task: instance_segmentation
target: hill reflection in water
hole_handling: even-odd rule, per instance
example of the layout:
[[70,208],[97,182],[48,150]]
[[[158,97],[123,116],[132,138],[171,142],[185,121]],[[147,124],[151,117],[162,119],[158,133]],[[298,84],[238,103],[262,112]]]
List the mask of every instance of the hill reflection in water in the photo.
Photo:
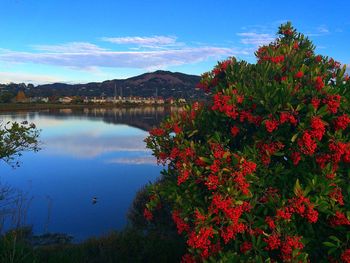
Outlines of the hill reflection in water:
[[[155,166],[156,162],[150,151],[146,149],[143,141],[151,127],[158,125],[171,112],[179,109],[166,109],[162,107],[135,108],[95,109],[90,108],[80,109],[59,109],[34,112],[16,112],[1,114],[0,119],[18,121],[25,120],[35,123],[41,131],[42,150],[38,153],[25,153],[21,160],[21,166],[17,169],[12,169],[1,162],[0,167],[1,172],[0,177],[1,182],[27,193],[31,200],[25,224],[33,224],[33,229],[36,234],[47,232],[58,232],[67,233],[74,236],[77,241],[93,236],[98,236],[114,229],[119,229],[126,224],[125,215],[137,191],[150,181],[154,181],[159,175],[161,167]],[[94,204],[90,203],[93,197],[97,197],[98,202]]]

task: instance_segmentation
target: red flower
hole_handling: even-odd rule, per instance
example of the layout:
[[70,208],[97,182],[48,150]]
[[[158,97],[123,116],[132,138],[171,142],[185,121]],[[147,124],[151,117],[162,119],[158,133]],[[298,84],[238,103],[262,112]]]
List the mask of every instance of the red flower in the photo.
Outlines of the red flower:
[[157,137],[165,135],[165,131],[163,129],[159,128],[155,128],[149,131],[150,135],[155,136],[159,136]]
[[293,35],[293,31],[292,30],[288,28],[289,29],[284,30],[282,33],[287,36],[289,36]]
[[185,232],[189,232],[190,231],[190,227],[189,226],[182,218],[179,211],[175,210],[172,214],[172,218],[175,223],[179,234],[180,234],[185,231]]
[[322,61],[322,57],[323,56],[319,55],[315,57],[316,62],[321,62]]
[[308,155],[313,155],[317,147],[317,145],[315,141],[313,139],[310,133],[306,131],[305,133],[304,131],[303,137],[298,140],[298,144],[300,148],[300,150],[303,154]]
[[280,123],[282,124],[288,122],[289,122],[294,125],[298,124],[296,119],[291,113],[285,112],[281,112],[280,115]]
[[319,76],[318,77],[317,76],[315,80],[315,84],[314,84],[316,89],[319,91],[323,88],[325,84],[324,85],[323,79]]
[[269,216],[268,215],[265,219],[265,221],[269,227],[269,228],[273,230],[274,228],[275,230],[276,226],[274,220]]
[[242,104],[244,100],[244,96],[238,95],[236,95],[236,100],[238,104]]
[[340,105],[341,97],[341,96],[337,94],[335,95],[328,95],[326,100],[325,98],[324,102],[327,104],[327,108],[330,113],[337,113],[338,109]]
[[182,257],[181,262],[182,263],[196,263],[196,262],[195,258],[191,255],[190,254],[186,254]]
[[340,205],[344,205],[343,197],[342,193],[341,188],[337,187],[335,187],[329,195],[329,197],[333,199],[339,203]]
[[334,120],[334,126],[335,130],[341,130],[339,129],[345,130],[349,124],[350,122],[350,117],[346,114],[344,114],[338,117]]
[[348,143],[346,148],[344,152],[343,159],[344,162],[346,163],[350,163],[350,143]]
[[304,75],[305,74],[301,71],[299,71],[293,76],[296,78],[302,78]]
[[279,63],[283,62],[285,58],[284,57],[283,55],[279,55],[281,56],[272,57],[270,58],[271,62],[278,64]]
[[233,126],[231,129],[231,133],[233,136],[234,137],[238,135],[236,134],[238,134],[240,130],[237,126]]
[[210,254],[209,249],[211,246],[211,242],[210,238],[213,238],[214,234],[213,228],[211,226],[209,227],[205,227],[200,229],[198,233],[194,231],[189,234],[189,238],[187,242],[187,243],[190,247],[200,249],[202,250],[201,254],[202,258],[208,258]]
[[317,110],[319,106],[321,100],[317,98],[312,98],[311,101],[311,103],[315,110]]
[[318,212],[316,210],[312,209],[309,208],[307,212],[306,217],[310,223],[316,223],[318,220]]
[[144,213],[143,213],[146,220],[151,221],[153,219],[153,215],[146,207],[144,210]]
[[218,160],[214,160],[213,164],[211,166],[210,164],[210,169],[213,173],[217,173],[220,169],[220,162]]
[[350,263],[350,249],[346,249],[342,254],[341,256],[341,260],[346,263]]
[[267,120],[266,119],[265,124],[267,131],[271,133],[272,132],[277,129],[278,125],[278,121],[274,120]]
[[301,156],[299,152],[292,152],[291,157],[292,160],[294,165],[296,166],[299,162],[301,160]]
[[242,243],[240,247],[240,249],[241,253],[245,254],[247,252],[252,249],[252,243],[247,241],[246,241]]
[[249,161],[248,161],[244,159],[241,164],[241,169],[243,176],[245,176],[249,174],[251,174],[255,172],[257,166],[256,163]]
[[281,256],[284,262],[290,262],[293,258],[293,254],[292,256],[293,251],[297,249],[299,250],[303,249],[304,245],[300,242],[301,238],[302,237],[293,236],[295,237],[287,236],[281,246]]
[[312,130],[310,131],[310,135],[316,138],[320,141],[322,138],[325,132],[325,124],[320,117],[316,116],[317,117],[312,117],[311,122],[311,126]]
[[173,127],[174,132],[177,134],[178,134],[182,132],[182,130],[178,125],[176,122]]
[[222,230],[221,235],[224,240],[225,244],[226,244],[231,240],[233,239],[233,241],[238,233],[242,233],[246,230],[246,226],[242,223],[235,223],[237,224],[233,224],[227,227]]
[[336,212],[335,216],[331,217],[329,221],[329,222],[332,227],[335,227],[345,225],[350,225],[350,221],[347,218],[342,212],[336,211]]
[[267,243],[267,247],[266,245],[265,250],[274,250],[279,248],[281,244],[281,242],[280,238],[277,234],[273,234],[268,237],[263,239],[263,241]]
[[299,47],[299,43],[298,42],[294,42],[293,44],[293,48],[296,49],[300,48]]
[[217,189],[217,187],[219,184],[219,180],[218,176],[212,174],[210,175],[209,175],[206,182],[205,183],[205,184],[209,190],[213,190]]
[[190,175],[190,172],[187,170],[182,170],[184,171],[180,172],[180,175],[179,173],[177,184],[179,185],[183,183],[187,180]]

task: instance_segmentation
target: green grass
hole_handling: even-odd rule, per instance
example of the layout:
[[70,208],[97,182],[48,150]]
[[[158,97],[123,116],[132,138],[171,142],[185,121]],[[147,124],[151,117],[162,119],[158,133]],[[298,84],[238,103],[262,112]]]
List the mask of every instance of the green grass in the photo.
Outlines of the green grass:
[[128,262],[179,262],[182,256],[185,252],[185,245],[183,240],[176,235],[162,235],[156,232],[145,233],[135,229],[126,229],[120,232],[114,232],[104,237],[91,239],[79,244],[50,245],[37,247],[33,247],[26,241],[25,237],[22,237],[14,232],[9,233],[0,240],[0,262],[13,263],[70,263],[101,263]]

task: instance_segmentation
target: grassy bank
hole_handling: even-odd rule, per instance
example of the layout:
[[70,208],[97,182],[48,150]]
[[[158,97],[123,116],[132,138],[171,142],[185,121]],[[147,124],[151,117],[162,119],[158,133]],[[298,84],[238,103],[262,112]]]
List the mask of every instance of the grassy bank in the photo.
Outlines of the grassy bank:
[[139,263],[167,262],[171,263],[180,262],[183,255],[186,251],[186,244],[184,239],[178,235],[176,227],[171,218],[171,214],[165,202],[163,208],[154,212],[154,219],[150,222],[145,220],[143,213],[145,203],[149,198],[146,189],[142,188],[137,194],[127,214],[128,225],[123,229],[98,238],[91,238],[80,243],[70,243],[71,238],[64,238],[65,234],[46,234],[37,236],[32,234],[32,227],[21,227],[0,236],[0,263],[92,263],[112,263],[127,262]]
[[91,239],[79,244],[63,244],[47,245],[35,247],[30,244],[27,237],[23,235],[20,231],[8,233],[0,239],[0,262],[43,263],[89,263],[140,262],[180,262],[181,257],[185,252],[185,245],[183,240],[177,235],[166,235],[153,231],[146,233],[136,229],[126,229],[120,232],[114,232],[104,237]]

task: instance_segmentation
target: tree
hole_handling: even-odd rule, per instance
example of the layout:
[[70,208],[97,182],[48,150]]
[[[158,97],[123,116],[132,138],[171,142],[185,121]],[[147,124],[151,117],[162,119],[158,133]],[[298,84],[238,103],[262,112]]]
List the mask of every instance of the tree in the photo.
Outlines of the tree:
[[25,102],[26,98],[26,97],[25,93],[21,90],[19,91],[18,92],[15,98],[16,102]]
[[218,64],[211,72],[203,74],[199,86],[210,94],[211,101],[205,105],[195,103],[179,113],[174,114],[157,128],[151,130],[146,142],[160,163],[165,164],[162,183],[152,185],[149,189],[149,200],[144,211],[144,216],[151,221],[154,213],[164,202],[170,209],[179,233],[186,238],[188,252],[183,258],[183,262],[309,262],[350,261],[350,135],[350,87],[349,76],[345,74],[346,67],[330,58],[315,54],[312,42],[288,23],[279,28],[278,37],[273,43],[259,48],[256,53],[257,63],[253,64],[231,58]]
[[8,122],[6,123],[0,122],[0,159],[13,166],[18,166],[18,161],[16,161],[16,157],[22,156],[23,151],[39,151],[38,143],[39,131],[32,122],[31,124],[25,121],[21,123],[13,122]]
[[12,93],[8,91],[5,91],[1,93],[0,96],[0,102],[3,103],[10,103],[13,98],[15,97]]

